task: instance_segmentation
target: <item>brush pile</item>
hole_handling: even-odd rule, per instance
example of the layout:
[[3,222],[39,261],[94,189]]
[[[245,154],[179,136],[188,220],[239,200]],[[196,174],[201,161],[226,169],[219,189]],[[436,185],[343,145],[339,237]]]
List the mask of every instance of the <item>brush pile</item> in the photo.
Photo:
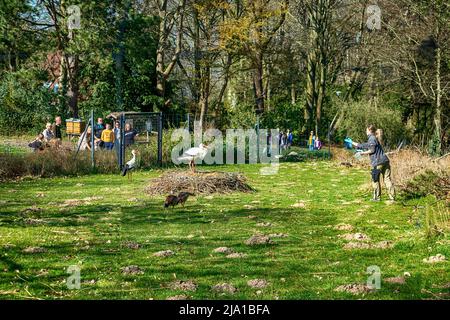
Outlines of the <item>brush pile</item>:
[[176,193],[183,191],[189,191],[198,194],[228,193],[235,192],[250,192],[254,189],[248,184],[245,176],[239,173],[217,172],[197,172],[195,173],[183,171],[168,171],[159,177],[151,180],[149,185],[145,189],[146,193],[150,195],[164,195],[172,193],[178,194]]

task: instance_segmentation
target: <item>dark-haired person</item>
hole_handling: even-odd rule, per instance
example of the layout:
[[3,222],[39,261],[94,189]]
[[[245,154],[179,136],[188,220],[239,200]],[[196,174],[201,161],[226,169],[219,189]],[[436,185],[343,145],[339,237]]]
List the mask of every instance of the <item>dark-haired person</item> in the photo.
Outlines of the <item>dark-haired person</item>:
[[28,144],[29,147],[33,149],[34,152],[40,151],[44,150],[45,143],[44,139],[44,135],[41,133],[39,133],[35,139],[35,140]]
[[391,201],[395,201],[395,192],[393,184],[391,180],[391,172],[390,161],[386,154],[385,154],[382,146],[376,137],[376,130],[375,126],[371,125],[366,128],[366,133],[368,137],[368,142],[362,144],[354,142],[352,143],[357,149],[368,150],[361,153],[361,155],[369,155],[372,169],[371,171],[373,184],[373,197],[372,201],[381,201],[381,189],[380,176],[384,176],[383,177],[388,194]]

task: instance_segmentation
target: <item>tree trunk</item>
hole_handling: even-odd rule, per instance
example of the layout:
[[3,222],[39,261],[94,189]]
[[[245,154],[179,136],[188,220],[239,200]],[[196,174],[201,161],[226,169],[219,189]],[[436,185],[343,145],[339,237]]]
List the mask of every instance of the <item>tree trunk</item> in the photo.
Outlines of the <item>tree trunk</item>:
[[437,84],[436,91],[436,102],[434,120],[435,131],[434,134],[435,146],[434,146],[436,154],[441,154],[442,150],[442,130],[441,111],[442,113],[441,104],[442,97],[441,80],[441,49],[439,46],[436,51],[436,80]]
[[263,57],[262,52],[257,52],[254,63],[253,80],[254,84],[255,98],[256,103],[255,104],[256,110],[259,114],[260,113],[264,112],[264,98],[263,75]]

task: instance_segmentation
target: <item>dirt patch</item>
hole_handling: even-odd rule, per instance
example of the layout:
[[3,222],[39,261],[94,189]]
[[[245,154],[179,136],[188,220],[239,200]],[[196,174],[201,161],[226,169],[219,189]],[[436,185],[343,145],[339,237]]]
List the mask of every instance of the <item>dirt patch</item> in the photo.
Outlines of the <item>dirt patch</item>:
[[290,235],[282,233],[281,233],[277,233],[273,234],[269,234],[268,237],[271,238],[286,238]]
[[198,285],[194,282],[191,280],[185,281],[179,280],[177,280],[170,283],[169,283],[168,287],[173,290],[190,291],[196,291],[198,287]]
[[247,283],[247,285],[253,288],[257,289],[261,289],[267,287],[269,284],[266,280],[262,279],[252,279],[254,280],[249,280]]
[[344,292],[349,293],[355,295],[366,294],[374,291],[373,290],[373,289],[364,284],[348,284],[346,285],[342,285],[335,289],[335,291],[340,292]]
[[437,254],[436,256],[430,256],[429,258],[425,258],[424,257],[423,262],[426,263],[432,264],[446,261],[446,257],[445,256],[441,254]]
[[176,296],[171,296],[166,299],[167,300],[188,300],[189,298],[188,296],[184,295],[174,295]]
[[349,224],[341,223],[334,227],[335,230],[342,231],[351,231],[355,228],[353,226]]
[[38,253],[43,253],[47,252],[47,249],[40,247],[28,247],[23,250],[24,253],[29,253],[33,254]]
[[371,245],[367,243],[357,242],[350,242],[344,245],[344,249],[348,250],[357,249],[370,249],[371,247]]
[[213,250],[214,253],[220,253],[229,254],[233,253],[233,250],[231,248],[225,247],[219,247]]
[[236,259],[243,258],[247,257],[247,254],[243,253],[231,253],[226,256],[226,258],[232,259]]
[[257,245],[262,245],[273,244],[273,242],[270,238],[270,237],[263,235],[253,235],[253,236],[246,240],[244,244],[252,246]]
[[158,257],[167,257],[171,256],[175,254],[172,250],[163,250],[165,251],[160,251],[153,254],[153,256]]
[[125,267],[120,270],[122,270],[122,274],[127,275],[137,275],[144,274],[144,271],[139,267],[135,265],[131,265],[126,267]]
[[387,249],[392,248],[394,244],[390,241],[382,241],[380,242],[379,242],[373,245],[374,248],[379,249]]
[[92,201],[95,201],[104,199],[104,197],[100,196],[95,196],[91,197],[87,197],[83,199],[68,199],[66,200],[61,204],[58,206],[62,208],[67,207],[74,207],[84,205],[90,205]]
[[31,206],[33,207],[26,208],[21,211],[21,213],[22,215],[37,214],[41,212],[42,212],[43,209],[36,206]]
[[141,247],[143,246],[138,243],[131,241],[127,241],[123,243],[122,246],[129,249],[137,250],[141,248],[143,248]]
[[291,206],[291,207],[296,208],[306,208],[306,203],[301,201],[302,202],[298,202],[292,205]]
[[215,285],[212,287],[212,291],[223,293],[234,294],[237,290],[232,284],[226,283],[222,283],[220,284]]
[[46,223],[44,221],[40,219],[26,218],[25,220],[24,218],[24,223],[28,225],[38,225]]
[[367,241],[371,239],[366,235],[362,233],[356,233],[354,234],[348,234],[340,235],[339,237],[344,239],[348,241],[356,240],[357,241]]
[[391,278],[386,278],[385,277],[384,282],[392,284],[402,284],[402,285],[406,283],[406,279],[403,277],[389,277]]
[[159,177],[151,180],[149,185],[146,187],[145,192],[150,195],[166,195],[172,193],[176,193],[188,190],[195,193],[200,194],[227,193],[236,192],[250,192],[254,189],[248,184],[245,176],[239,173],[217,172],[198,172],[194,173],[185,171],[168,171]]
[[257,223],[256,226],[259,227],[271,227],[273,226],[272,223],[266,222],[267,223],[262,222],[261,223]]

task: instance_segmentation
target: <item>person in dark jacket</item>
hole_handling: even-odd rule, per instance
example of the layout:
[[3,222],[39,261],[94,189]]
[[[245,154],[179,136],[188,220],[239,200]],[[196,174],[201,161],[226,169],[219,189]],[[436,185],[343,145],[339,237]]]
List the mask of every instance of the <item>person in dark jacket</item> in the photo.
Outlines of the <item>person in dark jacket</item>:
[[360,153],[362,155],[369,155],[372,169],[371,171],[373,184],[373,201],[381,201],[381,187],[380,178],[382,175],[390,200],[395,200],[395,190],[391,178],[391,172],[390,161],[386,154],[385,154],[382,146],[376,137],[376,129],[374,125],[368,126],[366,131],[368,138],[368,143],[358,143],[354,142],[352,143],[357,149],[368,150]]

